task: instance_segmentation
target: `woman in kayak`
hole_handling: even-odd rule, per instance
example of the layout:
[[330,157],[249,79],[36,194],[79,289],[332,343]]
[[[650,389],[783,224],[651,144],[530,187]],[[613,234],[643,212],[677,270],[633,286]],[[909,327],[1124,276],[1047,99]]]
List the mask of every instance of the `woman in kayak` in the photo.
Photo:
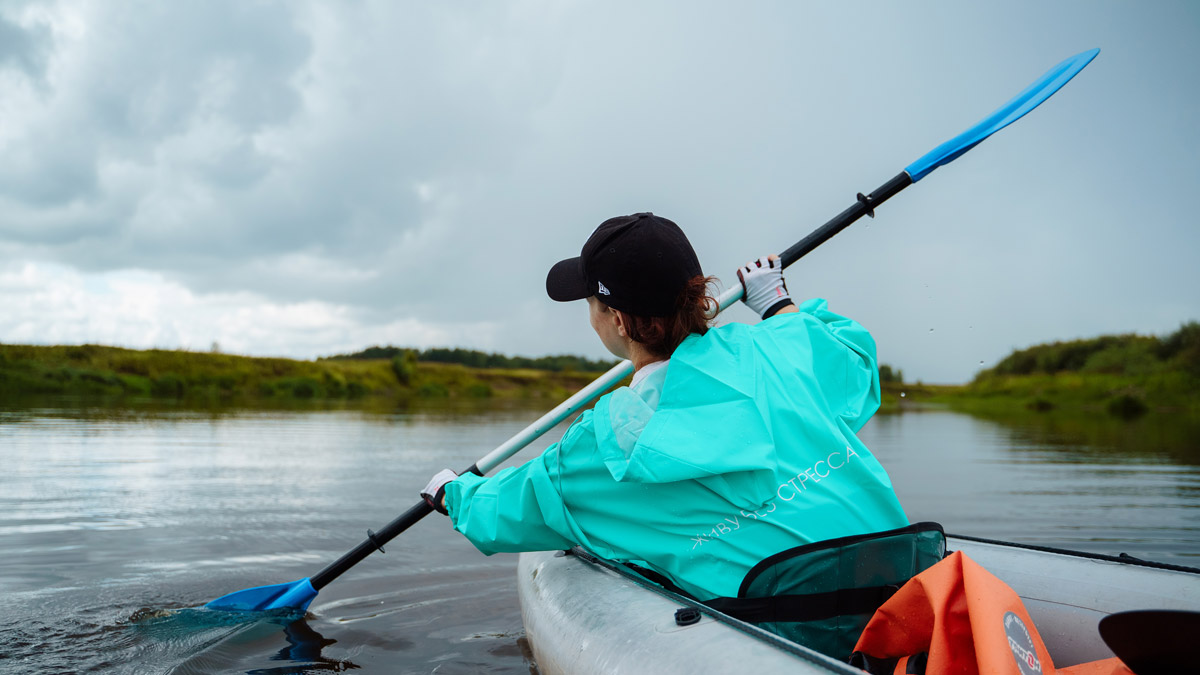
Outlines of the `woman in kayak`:
[[630,386],[615,389],[578,417],[559,442],[531,461],[488,477],[441,471],[421,494],[483,553],[566,549],[578,544],[601,557],[651,569],[699,599],[735,595],[746,572],[766,557],[803,544],[902,527],[908,524],[885,471],[855,435],[876,410],[880,400],[874,341],[862,326],[829,310],[822,299],[796,304],[790,299],[777,257],[766,256],[738,270],[746,304],[764,318],[758,325],[708,326],[717,308],[690,242],[674,222],[648,212],[605,220],[585,243],[580,256],[556,263],[547,276],[547,293],[556,301],[587,300],[592,327],[610,353],[632,361],[635,369]]

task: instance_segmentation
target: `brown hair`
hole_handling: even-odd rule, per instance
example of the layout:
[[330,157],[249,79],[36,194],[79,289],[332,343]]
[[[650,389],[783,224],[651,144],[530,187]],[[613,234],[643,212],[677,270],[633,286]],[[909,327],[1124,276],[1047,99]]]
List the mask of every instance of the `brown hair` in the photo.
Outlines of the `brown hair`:
[[643,345],[653,356],[670,357],[681,342],[689,335],[694,333],[704,335],[718,312],[718,302],[710,292],[710,286],[717,278],[698,275],[690,279],[677,298],[674,313],[665,317],[644,317],[623,313],[627,319],[626,332],[631,339]]

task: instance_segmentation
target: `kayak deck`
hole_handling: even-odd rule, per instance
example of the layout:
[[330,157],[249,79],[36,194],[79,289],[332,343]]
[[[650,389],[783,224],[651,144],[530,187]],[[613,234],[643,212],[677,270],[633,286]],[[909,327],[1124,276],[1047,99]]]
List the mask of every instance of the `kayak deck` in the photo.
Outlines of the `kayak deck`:
[[785,641],[745,623],[746,630],[737,630],[704,614],[697,623],[679,627],[674,614],[683,605],[667,596],[639,586],[618,572],[559,552],[522,553],[518,565],[518,586],[526,631],[540,675],[567,673],[574,675],[645,672],[694,675],[699,672],[743,672],[750,657],[757,672],[792,672],[804,675],[834,673],[861,675],[861,671]]
[[[751,626],[707,611],[695,625],[678,626],[674,612],[686,603],[676,596],[635,582],[619,571],[558,552],[522,553],[518,567],[518,586],[526,632],[542,675],[635,672],[680,673],[745,671],[750,666],[759,672],[832,673],[862,673],[856,669]],[[1135,609],[1200,610],[1200,573],[1103,557],[949,536],[948,548],[964,552],[1017,591],[1022,598],[1057,666],[1064,666],[1113,656],[1096,629],[1100,618],[1111,613]]]

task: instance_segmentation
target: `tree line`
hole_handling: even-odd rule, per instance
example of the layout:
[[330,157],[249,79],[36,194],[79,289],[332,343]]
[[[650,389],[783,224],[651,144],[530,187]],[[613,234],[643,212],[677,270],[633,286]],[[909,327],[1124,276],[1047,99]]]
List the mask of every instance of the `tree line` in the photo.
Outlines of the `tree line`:
[[459,364],[474,368],[530,369],[557,372],[573,371],[578,372],[603,372],[615,365],[616,361],[596,360],[574,355],[561,355],[536,357],[511,356],[459,348],[432,348],[421,350],[390,346],[373,346],[358,352],[325,357],[320,360],[392,360]]

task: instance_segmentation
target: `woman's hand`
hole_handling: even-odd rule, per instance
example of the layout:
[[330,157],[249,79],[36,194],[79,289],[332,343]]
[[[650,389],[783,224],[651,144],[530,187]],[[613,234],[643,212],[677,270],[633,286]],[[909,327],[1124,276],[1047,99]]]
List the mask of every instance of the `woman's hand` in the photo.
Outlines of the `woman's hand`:
[[794,311],[795,306],[788,293],[782,273],[782,264],[778,256],[772,254],[750,262],[737,270],[737,275],[744,288],[743,302],[764,319],[769,318],[790,306]]
[[447,515],[447,510],[445,506],[445,485],[458,477],[456,473],[448,469],[443,469],[435,475],[420,493],[422,497],[430,506],[443,515]]

